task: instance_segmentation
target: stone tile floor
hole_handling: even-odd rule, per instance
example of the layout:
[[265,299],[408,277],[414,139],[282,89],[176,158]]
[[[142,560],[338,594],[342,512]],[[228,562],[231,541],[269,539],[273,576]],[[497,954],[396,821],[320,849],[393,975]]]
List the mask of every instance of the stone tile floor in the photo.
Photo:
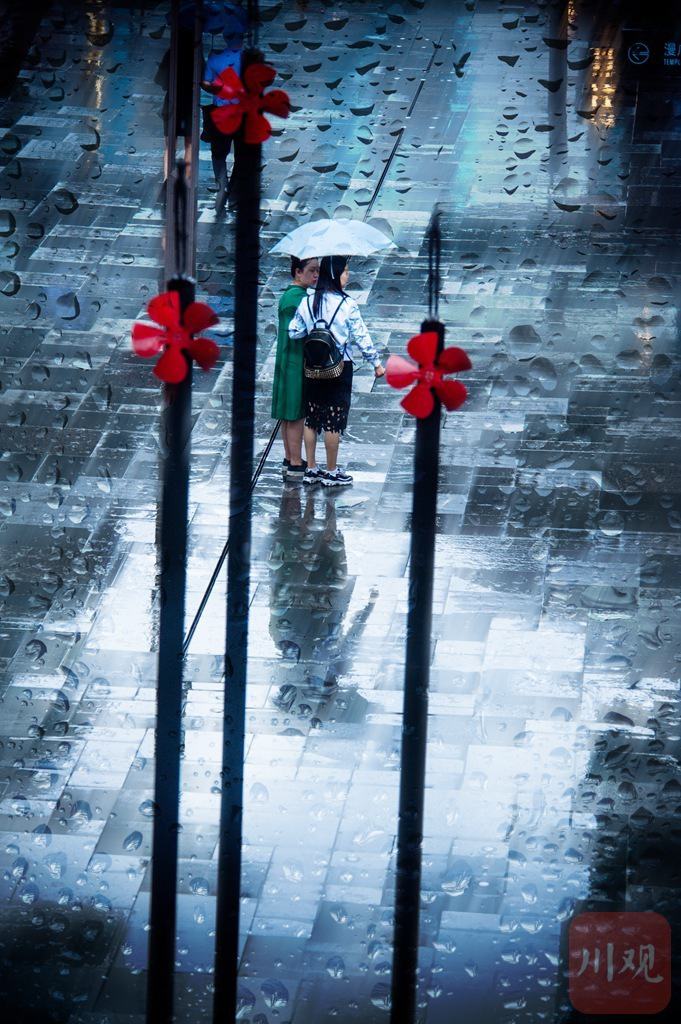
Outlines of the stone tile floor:
[[[657,910],[677,925],[679,829],[678,708],[680,515],[679,481],[679,108],[674,67],[634,68],[603,4],[587,3],[547,4],[345,2],[341,5],[265,2],[261,42],[294,100],[294,114],[266,147],[264,248],[316,211],[373,217],[394,235],[397,253],[351,262],[351,283],[381,350],[402,352],[426,312],[426,226],[435,200],[445,208],[441,313],[450,340],[470,352],[469,401],[443,421],[420,948],[422,1021],[536,1022],[572,1019],[561,974],[565,929],[579,908]],[[161,94],[152,79],[167,45],[165,6],[75,2],[49,7],[0,117],[0,300],[5,328],[0,397],[2,684],[0,811],[2,1001],[16,1021],[132,1024],[143,1019],[152,802],[157,601],[155,549],[158,389],[148,367],[130,353],[129,327],[162,283]],[[414,426],[388,387],[360,371],[342,457],[356,484],[339,495],[283,487],[276,446],[255,493],[239,1018],[257,1024],[387,1021]],[[182,809],[177,998],[178,1022],[210,1020],[225,582],[217,587],[190,648]],[[195,378],[188,614],[193,615],[226,537],[231,371],[228,333],[216,372]],[[229,320],[233,306],[232,227],[212,213],[209,153],[201,147],[198,292]],[[288,278],[283,262],[264,256],[258,365],[257,451],[268,439],[276,298]],[[335,699],[320,701],[308,683],[331,673],[340,683]],[[667,41],[661,19],[653,45]]]

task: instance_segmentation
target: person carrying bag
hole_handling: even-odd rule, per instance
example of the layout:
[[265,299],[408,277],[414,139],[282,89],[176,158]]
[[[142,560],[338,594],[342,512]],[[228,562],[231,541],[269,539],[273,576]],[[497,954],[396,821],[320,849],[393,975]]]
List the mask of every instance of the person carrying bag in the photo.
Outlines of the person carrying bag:
[[[305,484],[321,483],[325,487],[346,486],[352,484],[352,476],[337,465],[340,436],[346,428],[351,399],[353,365],[352,353],[372,363],[376,377],[382,377],[385,372],[363,320],[357,304],[344,290],[348,279],[348,258],[344,256],[326,256],[321,259],[317,284],[300,303],[289,328],[289,337],[303,342],[304,368],[307,383],[306,394],[304,436],[308,467],[302,479]],[[326,452],[326,471],[317,466],[315,456],[317,436],[323,432]]]

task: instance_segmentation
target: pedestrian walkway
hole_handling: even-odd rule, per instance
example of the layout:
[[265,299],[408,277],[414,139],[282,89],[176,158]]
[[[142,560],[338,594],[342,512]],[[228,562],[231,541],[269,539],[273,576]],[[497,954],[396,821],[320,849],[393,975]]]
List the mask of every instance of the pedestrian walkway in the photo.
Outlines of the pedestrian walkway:
[[[318,212],[371,219],[394,237],[399,251],[350,263],[350,285],[380,352],[403,352],[427,312],[425,230],[435,201],[443,203],[443,285],[440,309],[448,337],[472,358],[467,405],[443,417],[420,942],[420,1024],[567,1021],[570,1013],[560,965],[565,928],[579,908],[654,910],[678,920],[677,835],[679,497],[675,489],[678,427],[678,118],[664,70],[639,81],[607,26],[570,2],[566,30],[550,5],[502,7],[487,1],[322,5],[267,2],[260,40],[294,106],[265,148],[263,249]],[[130,326],[162,284],[161,97],[153,76],[168,43],[164,10],[74,4],[47,15],[0,120],[0,231],[4,237],[0,300],[6,326],[0,394],[2,689],[0,995],[21,1023],[140,1024],[144,1018],[158,606],[155,555],[158,389],[149,364],[130,352]],[[256,1024],[374,1024],[388,1019],[414,426],[392,388],[359,370],[341,459],[355,483],[340,493],[283,485],[277,444],[254,495],[239,1019]],[[224,631],[224,581],[217,586],[190,646],[180,844],[177,1003],[180,1024],[210,1020]],[[188,610],[193,615],[227,536],[231,373],[229,335],[215,336],[223,346],[216,370],[195,376]],[[231,223],[214,219],[209,151],[201,148],[197,294],[229,319],[234,299]],[[276,302],[288,278],[286,260],[263,255],[255,451],[269,438]]]

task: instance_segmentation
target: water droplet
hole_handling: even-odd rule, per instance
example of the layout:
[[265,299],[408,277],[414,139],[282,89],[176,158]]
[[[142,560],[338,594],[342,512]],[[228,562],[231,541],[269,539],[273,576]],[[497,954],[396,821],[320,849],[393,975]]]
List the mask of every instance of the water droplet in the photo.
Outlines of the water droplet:
[[514,326],[509,333],[507,346],[510,353],[519,360],[533,359],[537,354],[541,346],[541,338],[533,326],[528,324]]
[[80,306],[77,296],[72,292],[67,292],[58,297],[55,304],[57,314],[63,319],[68,320],[76,320],[80,313]]
[[265,1004],[271,1009],[277,1009],[285,1007],[288,1003],[289,999],[289,993],[286,987],[278,980],[268,979],[261,986],[261,991]]
[[473,877],[472,870],[467,863],[459,861],[450,867],[445,873],[441,882],[441,887],[452,896],[461,896],[470,887]]
[[190,891],[195,895],[208,896],[210,893],[210,885],[207,879],[203,877],[198,877],[191,880],[189,887]]
[[345,963],[341,956],[336,955],[331,957],[327,962],[326,969],[331,977],[339,979],[345,977]]
[[16,294],[20,290],[21,282],[17,273],[6,270],[0,272],[0,292],[6,295],[11,296]]
[[50,827],[43,824],[36,827],[32,832],[34,845],[41,847],[46,847],[50,845],[52,841],[52,835]]
[[530,883],[524,886],[521,890],[521,894],[525,902],[531,904],[536,903],[538,899],[538,891],[536,885]]
[[22,148],[23,144],[19,137],[11,133],[7,133],[0,141],[0,149],[6,154],[12,156],[18,152]]
[[100,466],[97,470],[97,487],[105,493],[111,493],[112,489],[112,481],[108,469]]
[[12,211],[0,210],[0,236],[4,237],[8,237],[13,234],[16,228],[16,220]]
[[287,861],[282,864],[282,871],[287,881],[299,882],[303,880],[305,872],[302,863],[295,861]]
[[336,169],[339,161],[339,151],[337,147],[330,144],[322,144],[315,149],[308,161],[311,165],[313,169],[319,173],[328,173]]
[[143,841],[143,834],[138,831],[133,831],[124,839],[122,844],[125,851],[130,852],[139,849]]
[[251,787],[250,793],[251,801],[258,803],[267,803],[269,800],[269,792],[267,788],[263,783],[255,782]]
[[298,661],[300,658],[300,649],[299,645],[292,641],[288,640],[281,640],[277,645],[284,659]]
[[371,992],[370,999],[372,1004],[380,1009],[387,1010],[391,1010],[391,990],[389,985],[385,983],[378,983],[373,988]]
[[28,870],[28,862],[25,858],[19,857],[13,863],[11,867],[11,875],[16,880],[21,880]]
[[53,195],[55,207],[57,211],[65,215],[69,215],[77,210],[79,205],[73,193],[66,189],[57,189]]
[[254,1008],[256,1001],[256,997],[254,993],[244,985],[239,984],[238,989],[236,1019],[243,1019]]
[[90,863],[89,870],[96,874],[104,874],[112,865],[112,858],[107,854],[103,853],[99,853],[92,856]]
[[47,647],[41,640],[34,639],[27,642],[24,648],[24,652],[29,659],[34,662],[39,662],[47,652]]
[[74,802],[70,815],[71,819],[78,821],[88,821],[92,820],[92,812],[90,804],[87,801],[79,800]]
[[46,869],[53,878],[57,879],[61,879],[67,871],[68,863],[65,853],[55,852],[46,856],[42,862]]
[[624,526],[624,519],[620,513],[613,511],[607,511],[601,516],[598,523],[599,528],[604,535],[610,537],[617,537],[623,532]]
[[26,904],[31,905],[39,898],[39,889],[37,885],[31,884],[27,884],[21,891],[19,897],[22,902]]

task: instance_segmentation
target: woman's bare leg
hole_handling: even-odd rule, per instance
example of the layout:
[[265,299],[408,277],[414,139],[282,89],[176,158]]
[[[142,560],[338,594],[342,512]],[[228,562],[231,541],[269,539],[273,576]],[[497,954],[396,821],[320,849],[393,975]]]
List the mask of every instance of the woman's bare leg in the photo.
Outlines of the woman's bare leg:
[[315,430],[305,425],[304,428],[304,438],[306,453],[306,457],[308,465],[308,469],[313,469],[316,467],[315,450],[316,450],[317,434]]
[[297,466],[302,465],[302,450],[304,419],[293,421],[283,421],[287,426],[287,433],[288,451],[287,455],[292,465]]
[[337,467],[337,460],[340,437],[340,432],[325,431],[324,438],[326,453],[326,464],[328,472],[333,472]]
[[291,453],[289,441],[289,427],[290,421],[282,420],[281,423],[281,434],[284,447],[285,459],[290,462],[291,458]]

